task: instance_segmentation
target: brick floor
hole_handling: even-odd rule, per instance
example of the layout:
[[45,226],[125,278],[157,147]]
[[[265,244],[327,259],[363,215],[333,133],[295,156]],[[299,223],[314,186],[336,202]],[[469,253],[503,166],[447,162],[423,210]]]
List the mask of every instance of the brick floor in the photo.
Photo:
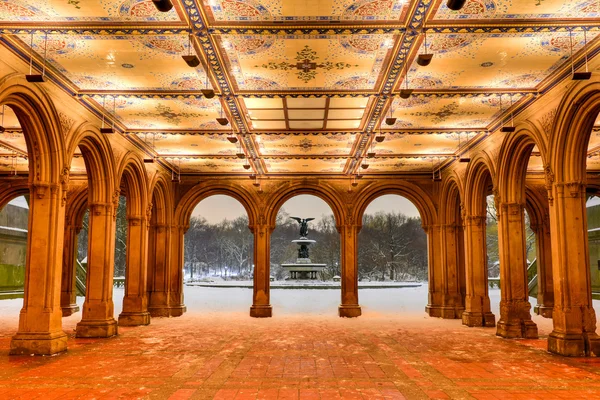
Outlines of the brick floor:
[[250,319],[245,312],[202,313],[192,310],[180,318],[156,319],[147,327],[121,328],[119,337],[108,339],[75,339],[72,333],[80,314],[64,319],[65,330],[69,335],[69,352],[53,357],[8,357],[10,337],[16,329],[18,308],[13,315],[6,315],[3,308],[0,317],[0,399],[109,399],[132,398],[167,399],[518,399],[600,399],[600,359],[570,359],[551,355],[545,351],[546,339],[551,327],[550,321],[536,317],[541,335],[540,340],[505,340],[495,336],[495,328],[464,328],[458,320],[433,319],[421,314],[402,313],[368,314],[356,319],[340,319],[333,315],[276,315],[270,319]]

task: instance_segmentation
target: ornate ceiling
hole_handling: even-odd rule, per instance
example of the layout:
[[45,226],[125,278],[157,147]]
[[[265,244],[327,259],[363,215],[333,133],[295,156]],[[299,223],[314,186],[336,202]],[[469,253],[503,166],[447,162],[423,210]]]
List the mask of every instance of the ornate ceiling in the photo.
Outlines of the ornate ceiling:
[[[175,0],[172,11],[159,13],[150,0],[0,0],[0,42],[27,62],[33,48],[35,69],[41,70],[45,58],[48,77],[77,99],[124,135],[184,174],[257,174],[261,175],[318,174],[426,174],[453,160],[469,146],[525,108],[569,73],[572,51],[576,60],[580,60],[584,50],[592,57],[598,52],[600,5],[597,0],[469,0],[461,11],[450,11],[443,0]],[[7,109],[4,126],[11,128],[0,135],[0,170],[26,169],[26,161],[16,167],[8,154],[25,154],[25,144],[14,114]],[[590,144],[590,163],[596,159],[600,139],[594,135]],[[187,66],[181,55],[196,54],[201,64],[194,68]],[[421,66],[416,63],[417,54],[433,53],[431,65]],[[73,171],[85,171],[82,159],[73,160]],[[218,94],[210,100],[200,90],[210,87]],[[415,90],[407,100],[399,96],[402,88]],[[231,122],[223,127],[215,119],[224,116]],[[390,125],[383,122],[387,116],[396,119]],[[376,136],[385,136],[384,142],[375,141]]]

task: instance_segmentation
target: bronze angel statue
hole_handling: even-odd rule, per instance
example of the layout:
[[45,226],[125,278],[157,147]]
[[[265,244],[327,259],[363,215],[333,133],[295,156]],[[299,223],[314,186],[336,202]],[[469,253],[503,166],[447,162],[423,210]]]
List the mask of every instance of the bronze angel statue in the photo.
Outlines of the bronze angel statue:
[[300,237],[302,238],[306,238],[308,234],[308,222],[313,220],[316,218],[305,218],[305,219],[298,217],[289,217],[292,219],[296,220],[300,225]]

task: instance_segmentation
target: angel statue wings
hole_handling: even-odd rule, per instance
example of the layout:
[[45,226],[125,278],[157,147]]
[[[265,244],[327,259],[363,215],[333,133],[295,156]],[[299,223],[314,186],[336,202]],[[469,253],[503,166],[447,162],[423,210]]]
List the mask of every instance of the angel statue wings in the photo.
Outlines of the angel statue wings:
[[303,218],[305,219],[298,217],[289,217],[292,219],[296,220],[300,225],[300,237],[302,238],[306,238],[308,234],[308,222],[313,220],[316,218]]

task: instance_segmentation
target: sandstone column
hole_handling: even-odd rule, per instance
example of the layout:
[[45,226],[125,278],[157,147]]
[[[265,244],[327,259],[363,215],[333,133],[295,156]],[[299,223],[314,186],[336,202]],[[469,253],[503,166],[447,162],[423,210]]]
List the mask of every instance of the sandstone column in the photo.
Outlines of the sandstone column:
[[588,240],[585,184],[581,182],[557,182],[552,185],[552,198],[550,202],[550,211],[552,254],[552,268],[555,297],[553,315],[554,328],[548,339],[548,351],[567,356],[600,356],[600,339],[596,333],[596,316],[592,305]]
[[491,327],[495,326],[495,316],[491,312],[488,288],[488,279],[485,229],[486,227],[486,220],[485,216],[474,215],[465,217],[465,240],[466,256],[465,267],[466,283],[465,310],[462,315],[462,324],[469,326],[482,326]]
[[358,302],[358,237],[359,227],[352,224],[345,224],[340,227],[341,259],[341,303],[338,309],[338,315],[341,317],[357,317],[361,315],[361,308]]
[[439,225],[423,225],[423,229],[427,233],[428,251],[428,303],[425,309],[429,316],[434,317],[442,317],[444,305],[445,289],[445,272],[442,265],[442,232],[443,228]]
[[149,295],[149,304],[148,309],[152,317],[172,317],[169,305],[169,291],[170,281],[169,268],[171,260],[170,254],[170,231],[169,227],[163,224],[151,225],[149,237],[148,278],[149,285],[148,289]]
[[86,287],[86,298],[83,305],[82,320],[77,324],[76,337],[110,337],[117,334],[117,323],[114,318],[113,289],[114,260],[116,225],[115,220],[116,204],[108,203],[94,203],[89,205],[88,258],[88,263]]
[[183,277],[184,255],[184,234],[190,226],[182,225],[170,225],[171,261],[168,265],[168,279],[167,283],[168,291],[168,303],[170,316],[175,317],[183,315],[186,310],[183,297]]
[[62,311],[60,305],[60,294],[65,215],[65,209],[59,184],[34,184],[31,191],[29,206],[29,215],[27,245],[27,263],[24,290],[23,307],[20,312],[18,332],[12,338],[10,346],[10,354],[26,354],[49,355],[65,351],[67,347],[67,336],[62,329]]
[[537,325],[531,320],[527,272],[524,213],[524,204],[516,203],[500,203],[498,210],[498,236],[500,263],[501,298],[500,307],[500,318],[497,325],[497,335],[506,338],[538,338]]
[[270,237],[273,230],[267,223],[254,226],[254,262],[255,264],[253,282],[253,303],[250,309],[250,316],[260,318],[272,316],[272,307],[270,304]]
[[440,247],[441,267],[441,271],[440,275],[442,288],[441,299],[440,315],[435,315],[447,319],[452,319],[461,318],[464,310],[464,304],[463,293],[461,293],[461,273],[465,274],[461,264],[461,248],[462,242],[459,236],[462,232],[461,226],[450,224],[441,226],[441,243]]
[[532,230],[535,232],[536,238],[537,278],[538,286],[537,303],[534,309],[535,313],[546,318],[552,318],[552,312],[554,305],[554,292],[552,274],[552,253],[549,216],[545,216],[543,220],[531,225]]
[[126,267],[125,286],[125,295],[123,301],[123,308],[118,321],[120,326],[127,326],[148,325],[150,322],[150,314],[148,310],[147,281],[147,241],[148,233],[146,217],[140,216],[128,216]]
[[78,234],[83,226],[75,226],[69,222],[65,227],[63,253],[62,275],[61,284],[61,307],[63,316],[69,316],[79,311],[79,307],[76,302],[76,292],[75,288],[76,270],[76,263],[78,247]]

